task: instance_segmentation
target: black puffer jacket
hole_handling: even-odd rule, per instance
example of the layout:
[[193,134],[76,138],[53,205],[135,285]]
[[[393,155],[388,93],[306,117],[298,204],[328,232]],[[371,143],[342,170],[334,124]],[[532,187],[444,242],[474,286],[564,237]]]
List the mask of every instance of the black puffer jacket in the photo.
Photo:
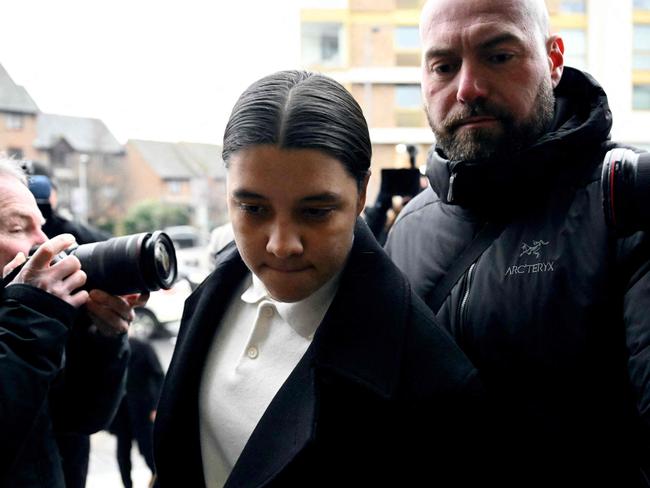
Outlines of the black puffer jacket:
[[506,463],[519,468],[520,485],[566,486],[643,486],[641,466],[650,465],[647,431],[650,419],[650,241],[642,231],[627,238],[617,237],[605,224],[599,183],[601,162],[610,142],[611,115],[603,89],[587,74],[567,68],[556,91],[557,103],[553,128],[532,147],[506,162],[450,162],[437,152],[427,169],[431,187],[407,205],[390,233],[386,248],[393,260],[409,277],[416,291],[425,298],[483,225],[498,218],[507,223],[504,231],[459,280],[436,315],[478,368],[499,416],[497,439],[511,445],[513,458]]

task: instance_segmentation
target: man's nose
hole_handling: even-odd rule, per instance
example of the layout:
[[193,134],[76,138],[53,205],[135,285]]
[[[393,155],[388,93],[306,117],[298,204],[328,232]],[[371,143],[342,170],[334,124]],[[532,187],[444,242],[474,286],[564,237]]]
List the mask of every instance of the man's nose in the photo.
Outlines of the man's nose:
[[272,254],[279,258],[285,258],[296,255],[302,254],[303,250],[302,238],[295,226],[285,222],[278,222],[273,224],[270,229],[266,248],[267,252]]
[[487,81],[478,68],[468,63],[463,63],[458,77],[457,100],[462,103],[470,104],[480,99],[484,99],[488,96]]
[[34,236],[32,242],[32,247],[40,245],[47,241],[48,239],[47,235],[39,228],[34,234]]

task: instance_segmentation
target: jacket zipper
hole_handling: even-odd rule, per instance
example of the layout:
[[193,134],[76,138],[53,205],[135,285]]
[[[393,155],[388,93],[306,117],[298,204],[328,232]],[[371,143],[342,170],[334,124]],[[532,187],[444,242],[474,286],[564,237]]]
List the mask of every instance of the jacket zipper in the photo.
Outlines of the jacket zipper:
[[470,267],[467,272],[464,278],[464,285],[462,289],[462,297],[459,303],[458,310],[458,339],[462,341],[462,334],[464,330],[464,326],[468,300],[469,300],[470,290],[473,274],[476,265],[475,261]]
[[454,203],[454,182],[456,177],[456,173],[452,173],[449,178],[449,185],[447,197],[447,203]]

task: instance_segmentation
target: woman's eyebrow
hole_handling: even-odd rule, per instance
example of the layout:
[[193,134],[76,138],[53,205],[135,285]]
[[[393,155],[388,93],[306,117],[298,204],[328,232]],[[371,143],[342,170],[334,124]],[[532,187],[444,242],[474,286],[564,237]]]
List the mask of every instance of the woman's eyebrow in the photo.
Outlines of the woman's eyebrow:
[[308,203],[333,203],[338,202],[341,198],[340,194],[333,192],[323,192],[321,193],[307,196],[301,199],[301,202]]
[[258,193],[243,189],[237,189],[239,190],[234,190],[232,194],[234,198],[243,199],[266,199],[266,197]]

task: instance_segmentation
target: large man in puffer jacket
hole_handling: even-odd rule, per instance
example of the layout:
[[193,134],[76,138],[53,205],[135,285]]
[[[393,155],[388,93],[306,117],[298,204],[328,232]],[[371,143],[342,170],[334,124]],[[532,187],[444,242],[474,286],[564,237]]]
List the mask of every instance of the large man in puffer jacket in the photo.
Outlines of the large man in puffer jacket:
[[[496,410],[495,443],[508,445],[511,455],[504,459],[519,486],[647,486],[650,462],[650,237],[641,230],[623,237],[605,222],[600,185],[603,157],[615,145],[609,141],[612,119],[604,91],[589,75],[563,66],[564,44],[559,36],[548,35],[548,16],[542,0],[430,0],[424,8],[420,24],[423,56],[422,96],[437,143],[430,155],[427,172],[431,187],[408,204],[390,233],[386,248],[393,260],[409,277],[416,291],[428,300],[438,318],[478,368]],[[478,258],[471,261],[437,308],[431,299],[437,285],[488,222],[499,230]]]

